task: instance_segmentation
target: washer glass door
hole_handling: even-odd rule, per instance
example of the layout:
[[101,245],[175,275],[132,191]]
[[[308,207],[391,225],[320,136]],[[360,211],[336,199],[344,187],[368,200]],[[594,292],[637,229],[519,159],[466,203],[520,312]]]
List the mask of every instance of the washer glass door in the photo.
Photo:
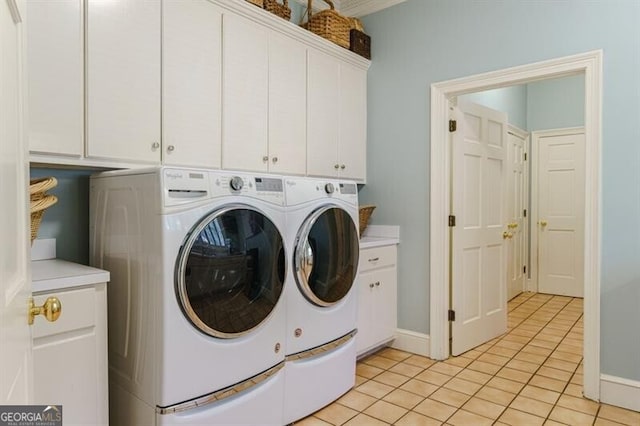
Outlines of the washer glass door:
[[356,275],[359,256],[359,241],[357,228],[350,215],[343,209],[333,206],[324,206],[312,213],[302,226],[298,233],[294,255],[295,277],[298,286],[305,297],[315,305],[326,307],[337,303],[346,296],[354,284]]
[[234,338],[250,332],[268,318],[282,294],[285,270],[285,257],[282,235],[274,224],[261,211],[245,205],[235,205],[214,211],[204,218],[192,229],[180,251],[176,268],[176,288],[178,299],[187,318],[201,331],[209,335],[221,338]]

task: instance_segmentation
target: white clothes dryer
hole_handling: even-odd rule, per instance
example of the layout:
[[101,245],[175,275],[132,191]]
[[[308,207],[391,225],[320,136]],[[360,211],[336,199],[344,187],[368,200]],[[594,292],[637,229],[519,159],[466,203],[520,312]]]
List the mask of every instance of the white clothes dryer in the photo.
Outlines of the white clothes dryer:
[[356,348],[355,343],[357,304],[356,278],[359,254],[357,187],[355,183],[328,179],[298,178],[285,178],[286,216],[286,245],[292,249],[289,253],[290,270],[285,287],[285,298],[287,311],[284,421],[289,423],[308,415],[333,401],[353,387],[355,380]]
[[118,425],[283,424],[285,313],[283,292],[286,270],[284,195],[282,179],[216,171],[160,167],[102,173],[91,178],[90,247],[92,264],[111,271],[108,299],[111,422]]

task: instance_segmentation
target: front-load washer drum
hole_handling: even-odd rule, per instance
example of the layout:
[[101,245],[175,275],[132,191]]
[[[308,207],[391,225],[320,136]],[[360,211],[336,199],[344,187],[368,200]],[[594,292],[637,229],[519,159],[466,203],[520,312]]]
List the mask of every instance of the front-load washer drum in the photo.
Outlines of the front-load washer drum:
[[205,217],[190,231],[179,253],[176,268],[176,293],[183,312],[191,323],[202,332],[218,338],[235,338],[250,332],[266,320],[273,311],[282,293],[285,274],[285,255],[282,235],[272,221],[263,213],[253,207],[242,205],[231,205],[212,212]]
[[307,300],[320,307],[329,307],[341,301],[349,292],[355,281],[359,256],[359,240],[357,228],[350,215],[343,209],[333,206],[323,206],[312,213],[303,224],[298,233],[294,255],[295,277],[298,287]]

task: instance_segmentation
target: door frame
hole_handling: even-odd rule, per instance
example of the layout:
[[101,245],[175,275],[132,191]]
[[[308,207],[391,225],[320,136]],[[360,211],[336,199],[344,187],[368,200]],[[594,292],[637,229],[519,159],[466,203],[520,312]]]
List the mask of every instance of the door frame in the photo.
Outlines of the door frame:
[[528,291],[538,292],[539,286],[539,278],[538,269],[539,265],[538,246],[538,234],[536,225],[538,221],[539,209],[538,203],[539,191],[538,183],[539,175],[539,141],[541,137],[570,135],[575,134],[585,133],[585,128],[581,126],[577,127],[544,130],[531,132],[531,212],[530,216],[531,220],[531,243],[530,247],[531,251],[531,278],[528,287]]
[[584,363],[584,396],[599,401],[600,393],[600,288],[601,238],[601,186],[602,72],[603,50],[596,50],[588,52],[431,84],[430,105],[430,221],[429,228],[430,248],[429,252],[430,270],[430,356],[435,359],[446,359],[449,354],[449,323],[447,317],[450,278],[449,263],[450,247],[448,221],[450,201],[450,153],[448,147],[449,136],[448,123],[450,98],[464,94],[554,78],[584,74],[585,84],[585,237],[584,345],[583,349]]
[[524,154],[528,157],[524,162],[524,180],[523,184],[525,204],[525,209],[527,210],[527,214],[524,218],[523,243],[525,247],[525,257],[523,262],[526,267],[527,272],[524,273],[524,279],[522,291],[528,291],[530,281],[528,277],[531,267],[529,259],[531,250],[529,242],[530,242],[529,231],[530,233],[531,213],[532,207],[530,202],[529,177],[530,166],[532,158],[531,144],[532,138],[531,133],[524,130],[512,124],[508,124],[508,132],[524,140]]

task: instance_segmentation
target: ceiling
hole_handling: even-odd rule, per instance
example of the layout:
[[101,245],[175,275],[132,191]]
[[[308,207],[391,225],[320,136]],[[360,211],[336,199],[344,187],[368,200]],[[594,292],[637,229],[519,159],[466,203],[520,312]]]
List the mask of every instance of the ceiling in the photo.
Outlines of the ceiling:
[[[332,0],[336,8],[342,15],[356,17],[361,17],[381,10],[406,1],[407,0]],[[328,8],[328,5],[322,0],[313,0],[313,8],[319,10]],[[308,0],[294,0],[297,2],[306,6],[308,4]]]

